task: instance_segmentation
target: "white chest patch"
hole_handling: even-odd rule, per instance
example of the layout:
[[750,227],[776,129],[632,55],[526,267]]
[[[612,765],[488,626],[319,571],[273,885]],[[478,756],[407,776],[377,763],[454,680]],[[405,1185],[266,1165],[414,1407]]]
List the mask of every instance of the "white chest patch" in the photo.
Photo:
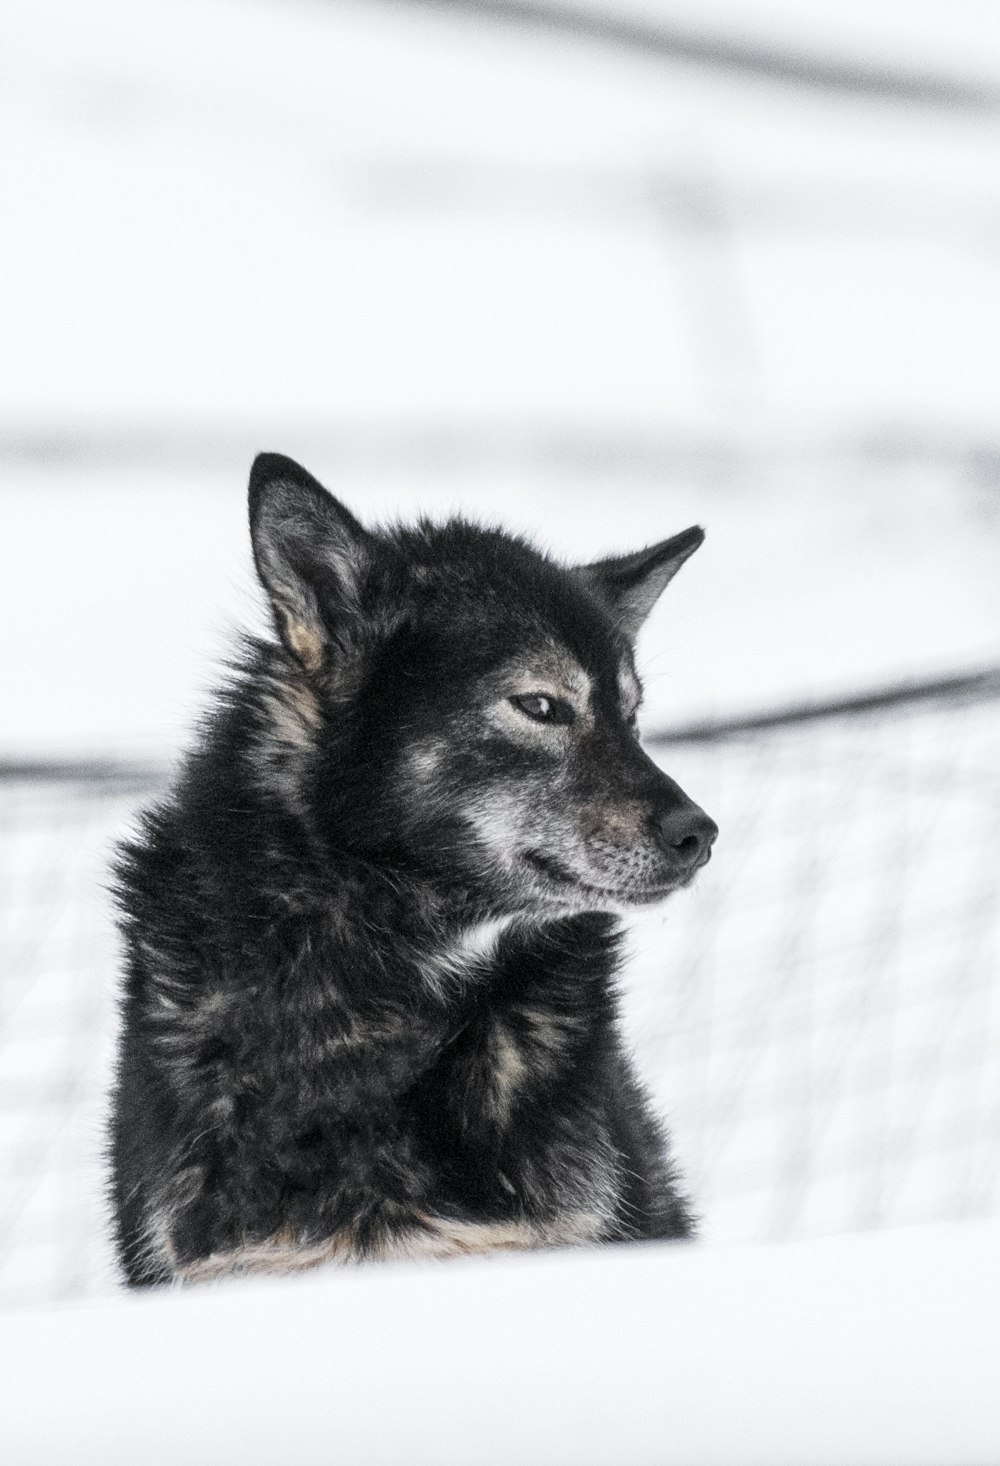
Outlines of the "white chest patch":
[[433,987],[443,982],[464,980],[474,975],[492,960],[499,940],[514,923],[522,919],[517,914],[503,917],[488,919],[470,926],[437,952],[430,956],[424,965],[424,974]]

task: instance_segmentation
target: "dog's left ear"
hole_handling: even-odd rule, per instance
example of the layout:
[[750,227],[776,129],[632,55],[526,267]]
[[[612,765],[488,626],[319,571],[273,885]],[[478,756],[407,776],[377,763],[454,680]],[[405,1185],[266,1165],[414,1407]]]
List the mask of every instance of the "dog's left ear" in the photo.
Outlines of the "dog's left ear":
[[373,536],[297,462],[277,453],[261,453],[252,464],[249,488],[250,529],[257,572],[271,601],[276,627],[284,644],[308,672],[318,671],[332,655],[348,653],[361,583],[371,564]]
[[699,526],[692,526],[674,537],[629,555],[606,559],[575,568],[575,573],[583,578],[588,585],[611,609],[620,628],[629,639],[633,640],[664,589],[683,564],[704,541],[704,532]]

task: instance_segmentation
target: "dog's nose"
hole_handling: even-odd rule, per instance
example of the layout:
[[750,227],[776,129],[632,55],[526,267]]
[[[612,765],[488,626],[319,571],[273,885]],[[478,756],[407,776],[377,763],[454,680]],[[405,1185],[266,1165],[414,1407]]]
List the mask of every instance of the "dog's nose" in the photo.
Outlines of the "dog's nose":
[[653,835],[662,851],[684,870],[693,870],[707,861],[719,832],[716,823],[695,804],[688,802],[680,805],[674,804],[654,812],[652,819]]

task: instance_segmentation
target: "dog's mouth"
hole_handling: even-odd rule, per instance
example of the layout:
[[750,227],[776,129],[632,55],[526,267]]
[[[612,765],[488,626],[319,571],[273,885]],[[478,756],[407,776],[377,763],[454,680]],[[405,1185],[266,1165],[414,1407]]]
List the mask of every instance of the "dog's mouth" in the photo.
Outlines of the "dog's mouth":
[[599,897],[606,902],[630,905],[652,904],[663,899],[677,888],[678,883],[647,884],[637,888],[632,887],[624,889],[599,886],[586,881],[552,856],[532,848],[523,852],[523,858],[533,871],[541,875],[554,886],[568,892],[572,890]]

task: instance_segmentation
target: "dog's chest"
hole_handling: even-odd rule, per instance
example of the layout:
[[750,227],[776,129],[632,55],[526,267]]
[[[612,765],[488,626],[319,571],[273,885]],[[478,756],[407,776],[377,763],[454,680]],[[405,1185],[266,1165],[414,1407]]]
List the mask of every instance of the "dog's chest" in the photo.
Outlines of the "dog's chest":
[[[586,982],[579,981],[559,963],[546,962],[533,945],[531,932],[514,929],[510,922],[482,923],[449,947],[446,960],[453,981],[467,980],[468,1020],[442,1058],[450,1108],[461,1114],[465,1129],[504,1129],[543,1089],[552,1099],[554,1082],[572,1070],[576,1058],[587,1045],[595,1023]],[[445,968],[439,959],[438,972]]]

